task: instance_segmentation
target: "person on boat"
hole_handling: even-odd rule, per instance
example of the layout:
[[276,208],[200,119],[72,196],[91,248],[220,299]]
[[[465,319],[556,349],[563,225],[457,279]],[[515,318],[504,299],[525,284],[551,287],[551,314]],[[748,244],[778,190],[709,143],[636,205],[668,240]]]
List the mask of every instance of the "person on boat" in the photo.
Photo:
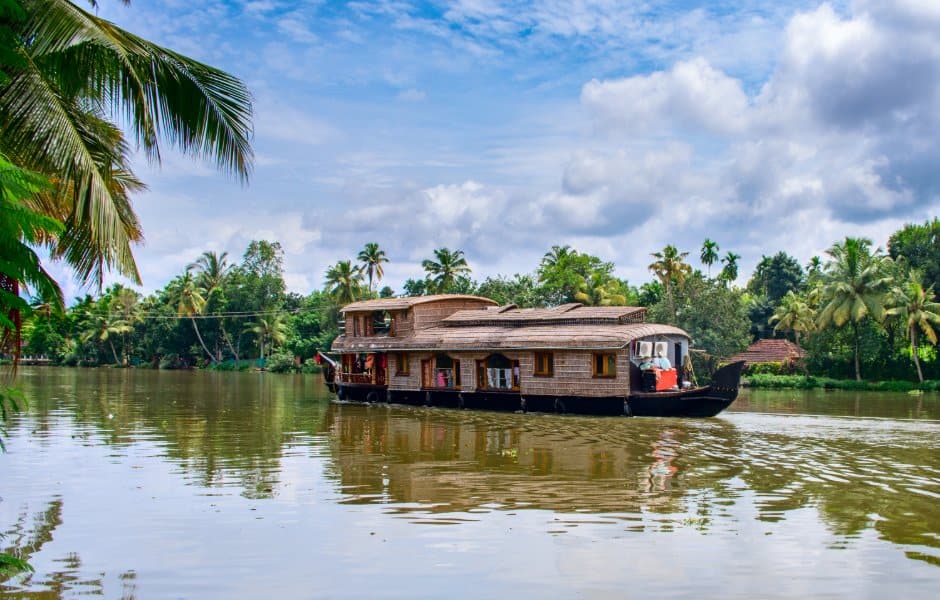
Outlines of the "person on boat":
[[672,368],[671,364],[669,360],[661,350],[657,355],[652,361],[653,366],[660,369],[664,370],[668,370]]

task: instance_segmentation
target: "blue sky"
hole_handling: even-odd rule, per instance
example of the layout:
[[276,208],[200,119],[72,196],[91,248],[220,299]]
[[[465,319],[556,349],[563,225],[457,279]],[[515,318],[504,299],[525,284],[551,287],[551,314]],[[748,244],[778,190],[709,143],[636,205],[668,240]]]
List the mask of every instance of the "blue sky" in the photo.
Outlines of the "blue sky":
[[275,239],[285,246],[288,287],[302,294],[320,286],[327,266],[355,255],[365,242],[378,242],[391,257],[385,281],[398,290],[404,278],[421,275],[420,262],[439,246],[464,249],[476,277],[530,271],[552,244],[568,244],[616,262],[619,275],[637,284],[648,280],[649,254],[672,242],[695,258],[706,235],[741,256],[742,274],[747,275],[762,255],[785,250],[805,261],[845,235],[866,235],[882,245],[897,226],[938,214],[940,175],[935,167],[940,141],[940,5],[916,0],[836,2],[681,2],[464,0],[433,2],[383,1],[336,2],[136,0],[130,7],[102,1],[98,14],[142,36],[236,74],[248,84],[255,98],[255,171],[246,189],[201,162],[167,152],[160,168],[139,161],[138,173],[150,187],[135,200],[147,241],[136,251],[146,291],[161,287],[204,250],[227,251],[238,258],[250,239]]

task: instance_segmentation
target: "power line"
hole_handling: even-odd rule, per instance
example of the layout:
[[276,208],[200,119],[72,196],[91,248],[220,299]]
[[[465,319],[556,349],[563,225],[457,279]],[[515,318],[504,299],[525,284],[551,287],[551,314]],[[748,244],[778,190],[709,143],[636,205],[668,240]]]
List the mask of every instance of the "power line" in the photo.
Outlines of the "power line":
[[151,312],[147,313],[142,313],[138,315],[141,319],[165,320],[178,319],[207,319],[230,318],[247,318],[278,314],[297,314],[303,312],[325,312],[331,307],[327,306],[317,306],[319,307],[309,308],[305,307],[293,309],[275,309],[264,311],[234,311],[204,314],[184,315],[173,314],[169,315]]

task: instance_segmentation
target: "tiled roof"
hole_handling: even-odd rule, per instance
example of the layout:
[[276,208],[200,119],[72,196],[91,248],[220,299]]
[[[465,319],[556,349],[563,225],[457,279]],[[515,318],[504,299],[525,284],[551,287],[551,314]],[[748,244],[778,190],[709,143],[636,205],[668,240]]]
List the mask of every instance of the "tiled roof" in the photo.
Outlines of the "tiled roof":
[[727,362],[745,361],[748,365],[760,363],[779,362],[790,362],[798,360],[805,356],[805,351],[794,343],[783,339],[762,339],[753,343],[744,351],[729,358]]

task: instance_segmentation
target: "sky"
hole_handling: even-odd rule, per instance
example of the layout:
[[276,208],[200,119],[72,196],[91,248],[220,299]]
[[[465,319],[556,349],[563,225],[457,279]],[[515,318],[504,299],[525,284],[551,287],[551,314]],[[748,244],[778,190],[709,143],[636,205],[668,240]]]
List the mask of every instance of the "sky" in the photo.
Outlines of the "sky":
[[[637,285],[650,280],[650,255],[670,243],[687,252],[694,267],[705,237],[738,254],[742,284],[761,257],[784,250],[804,263],[846,236],[866,236],[882,247],[896,228],[937,216],[940,195],[940,2],[925,0],[818,2],[799,0],[750,1],[508,0],[296,2],[273,0],[134,0],[131,5],[99,0],[98,14],[128,30],[241,77],[253,94],[255,166],[247,187],[216,172],[210,163],[164,150],[162,165],[135,160],[137,173],[150,188],[133,199],[147,239],[136,251],[145,293],[162,287],[204,251],[226,251],[237,261],[253,238],[280,241],[285,251],[285,277],[289,290],[304,294],[321,287],[326,269],[338,260],[354,258],[365,243],[378,242],[390,259],[383,282],[400,291],[404,279],[424,276],[419,263],[440,246],[463,249],[476,278],[532,272],[551,245],[567,245],[617,263],[616,274]],[[74,283],[66,287],[67,298],[78,291]]]

